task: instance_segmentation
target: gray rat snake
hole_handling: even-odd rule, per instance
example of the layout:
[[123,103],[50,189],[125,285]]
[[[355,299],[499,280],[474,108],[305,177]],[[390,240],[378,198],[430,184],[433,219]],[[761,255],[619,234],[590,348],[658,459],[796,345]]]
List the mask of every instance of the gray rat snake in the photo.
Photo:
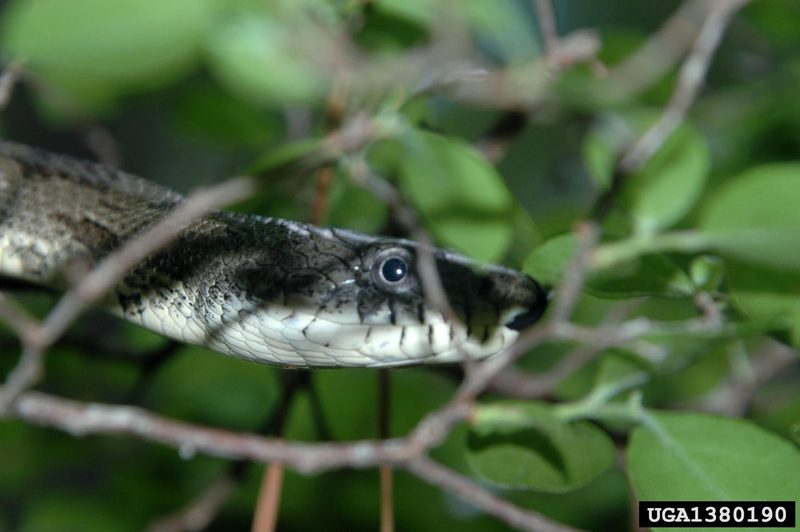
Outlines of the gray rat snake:
[[[121,317],[173,339],[259,362],[298,367],[383,367],[460,361],[464,356],[483,358],[501,351],[515,339],[519,330],[537,320],[547,304],[545,291],[527,275],[499,266],[481,265],[451,251],[434,249],[435,262],[451,305],[461,320],[448,320],[426,300],[414,267],[418,244],[407,240],[369,236],[346,230],[321,228],[297,222],[230,212],[214,212],[192,222],[171,245],[136,266],[106,298],[102,305]],[[96,263],[185,200],[179,194],[118,170],[0,140],[0,275],[62,290],[66,287],[68,266],[77,260]]]

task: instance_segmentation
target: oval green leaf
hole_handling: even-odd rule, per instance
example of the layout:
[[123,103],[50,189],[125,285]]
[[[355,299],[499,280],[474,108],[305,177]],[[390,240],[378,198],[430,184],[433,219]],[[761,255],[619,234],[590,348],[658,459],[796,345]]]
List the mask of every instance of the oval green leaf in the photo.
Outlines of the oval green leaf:
[[630,178],[632,196],[631,201],[631,210],[638,232],[650,233],[673,225],[689,212],[700,196],[710,169],[710,156],[709,149],[704,139],[698,131],[689,125],[682,125],[666,142],[638,173]]
[[545,492],[560,493],[574,490],[589,483],[608,469],[614,462],[614,447],[609,437],[596,426],[588,422],[564,423],[556,418],[548,405],[541,403],[514,401],[505,401],[479,407],[476,411],[475,422],[468,436],[467,447],[467,460],[475,472],[489,482],[505,487],[537,490]]
[[710,199],[703,213],[699,226],[704,238],[721,253],[758,264],[785,269],[800,270],[800,183],[800,162],[768,165],[751,169],[723,186]]
[[667,297],[689,297],[695,292],[695,287],[688,275],[676,264],[662,253],[643,256],[617,265],[612,269],[605,269],[592,275],[587,281],[587,291],[598,297],[607,298],[624,298],[648,296]]
[[[587,290],[593,295],[603,298],[623,298],[644,296],[687,297],[693,293],[694,287],[688,276],[674,263],[662,255],[647,255],[618,265],[615,269],[592,272],[587,281]],[[574,234],[568,233],[554,237],[535,249],[528,255],[523,264],[523,271],[545,285],[557,285],[577,249],[577,240]]]
[[511,195],[497,171],[473,148],[465,142],[420,130],[412,130],[401,138],[404,153],[397,159],[401,188],[427,222],[432,232],[446,244],[454,247],[478,259],[488,261],[499,261],[507,250],[513,235],[513,203]]
[[215,32],[208,44],[213,72],[222,83],[241,96],[260,104],[309,103],[322,96],[327,89],[325,80],[309,58],[297,46],[293,46],[292,39],[297,35],[274,20],[266,18],[244,18],[232,21]]
[[372,194],[363,188],[355,185],[341,172],[337,172],[330,188],[328,206],[323,222],[327,226],[348,228],[367,233],[378,233],[385,227],[388,213],[388,206],[379,200]]
[[2,46],[8,56],[23,58],[27,67],[33,69],[46,80],[82,98],[120,93],[128,89],[161,85],[184,73],[197,57],[216,9],[215,2],[208,0],[114,0],[44,0],[15,2],[6,14]]
[[530,253],[523,261],[523,271],[541,283],[552,286],[558,284],[562,277],[565,270],[577,251],[577,236],[573,233],[566,233],[549,239]]
[[[684,124],[674,132],[664,144],[639,171],[627,177],[620,198],[620,203],[627,208],[633,219],[636,231],[642,233],[652,233],[673,225],[686,215],[698,200],[710,169],[710,152],[704,137],[690,124]],[[584,158],[590,175],[599,186],[606,188],[611,186],[613,170],[623,151],[647,130],[657,118],[658,114],[648,109],[637,109],[622,116],[614,115],[606,116],[587,136],[583,148]]]
[[789,330],[789,341],[796,347],[800,346],[800,272],[784,272],[731,261],[728,265],[728,275],[733,304],[750,319],[764,324],[774,330]]
[[789,442],[744,420],[724,418],[707,415],[662,412],[649,414],[644,424],[633,430],[628,451],[628,464],[629,474],[637,494],[641,500],[800,500],[800,450]]

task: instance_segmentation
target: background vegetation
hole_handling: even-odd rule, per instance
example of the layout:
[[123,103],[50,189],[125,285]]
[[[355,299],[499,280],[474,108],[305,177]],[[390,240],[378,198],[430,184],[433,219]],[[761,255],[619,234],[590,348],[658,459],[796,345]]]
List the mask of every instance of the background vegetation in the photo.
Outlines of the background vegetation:
[[[555,286],[572,264],[562,297],[584,286],[576,305],[541,343],[504,371],[431,456],[513,503],[572,526],[604,531],[632,527],[636,499],[800,499],[800,370],[794,349],[800,342],[800,6],[792,0],[753,1],[726,22],[730,1],[559,0],[554,2],[557,36],[548,32],[547,2],[398,0],[12,0],[1,6],[0,48],[19,77],[0,119],[2,137],[111,164],[183,191],[246,172],[259,177],[263,189],[237,209],[376,233],[407,234],[388,206],[364,189],[387,180],[395,185],[437,242],[487,261],[502,262]],[[293,390],[282,433],[287,440],[338,441],[378,437],[378,373],[371,370],[294,372],[233,360],[203,349],[166,343],[164,339],[92,311],[50,351],[41,391],[82,401],[136,405],[165,416],[240,431],[275,431],[282,396]],[[212,486],[225,486],[217,505],[209,504],[208,530],[248,529],[264,469],[134,439],[97,435],[80,438],[13,418],[0,421],[0,530],[139,530],[188,505]],[[380,521],[377,470],[338,470],[307,477],[288,469],[278,518],[282,529],[375,529]],[[455,495],[399,470],[395,476],[394,517],[401,530],[492,530],[508,526]],[[450,401],[460,382],[460,369],[408,368],[391,372],[390,436],[404,436],[426,414]],[[22,291],[13,295],[36,315],[44,315],[58,296]],[[2,335],[1,375],[17,364],[18,340],[9,328]],[[717,50],[707,42],[714,22],[725,34]],[[702,86],[690,77],[710,61],[710,70]]]

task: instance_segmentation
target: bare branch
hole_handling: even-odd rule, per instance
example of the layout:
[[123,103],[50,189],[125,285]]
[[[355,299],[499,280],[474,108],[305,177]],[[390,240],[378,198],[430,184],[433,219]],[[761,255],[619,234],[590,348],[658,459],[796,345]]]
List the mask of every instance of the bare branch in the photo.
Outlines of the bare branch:
[[86,144],[95,156],[102,164],[115,168],[123,168],[123,163],[122,154],[118,145],[110,131],[102,126],[94,125],[89,128],[84,135]]
[[9,325],[24,345],[28,339],[38,328],[38,322],[12,299],[0,291],[0,320]]
[[211,523],[218,513],[223,504],[230,498],[239,483],[229,475],[225,474],[219,477],[203,491],[199,497],[183,508],[173,514],[156,521],[147,528],[148,532],[192,532],[206,529]]
[[521,509],[498,497],[475,483],[471,480],[449,469],[426,457],[420,457],[406,463],[404,466],[407,470],[431,484],[458,496],[475,506],[497,517],[507,524],[518,529],[540,532],[569,532],[577,529],[556,523],[533,511]]
[[19,60],[14,60],[9,62],[6,67],[0,75],[0,110],[4,109],[9,103],[13,93],[14,86],[19,79],[22,72],[23,61]]
[[796,351],[775,341],[771,341],[753,355],[752,366],[746,371],[733,372],[723,383],[704,398],[700,404],[695,406],[703,411],[730,416],[741,416],[745,414],[752,401],[762,386],[792,365],[797,366],[799,358]]
[[185,456],[201,453],[225,458],[256,461],[261,463],[278,462],[283,463],[302,473],[310,474],[343,467],[364,468],[384,464],[396,464],[412,458],[441,443],[455,424],[466,418],[470,410],[469,404],[460,403],[429,414],[406,439],[390,439],[379,442],[362,441],[349,443],[323,443],[319,444],[289,443],[280,439],[201,426],[167,419],[135,407],[106,405],[97,403],[84,403],[37,392],[26,392],[10,406],[10,413],[31,423],[58,428],[76,436],[94,433],[125,434],[175,447]]
[[625,180],[632,174],[641,169],[669,138],[685,119],[689,109],[702,88],[711,61],[725,30],[734,14],[750,0],[706,0],[711,6],[688,56],[681,67],[675,89],[666,107],[658,119],[634,142],[622,154],[616,166],[610,188],[598,198],[593,207],[592,218],[601,221],[608,213]]
[[609,343],[615,343],[623,338],[617,334],[624,331],[625,326],[618,326],[627,316],[632,309],[641,303],[643,299],[636,299],[616,306],[603,319],[601,325],[613,328],[617,331],[615,338],[604,341],[593,342],[579,345],[571,352],[557,361],[553,366],[546,371],[537,375],[523,373],[512,366],[505,369],[492,380],[491,389],[512,397],[527,398],[545,397],[553,393],[563,381],[600,355],[609,347]]
[[577,245],[575,253],[560,281],[551,314],[551,320],[556,323],[568,321],[583,289],[591,251],[596,243],[600,233],[597,225],[590,223],[582,223],[577,228]]
[[[168,420],[136,408],[81,403],[36,392],[26,392],[12,406],[13,412],[21,418],[33,423],[61,428],[76,436],[97,432],[131,435],[177,447],[185,457],[200,452],[216,456],[252,460],[264,463],[276,462],[285,464],[303,473],[314,473],[341,467],[365,468],[381,464],[392,464],[405,467],[414,474],[433,484],[458,495],[480,508],[515,526],[531,530],[572,530],[551,522],[538,514],[520,509],[481,488],[468,479],[418,455],[423,448],[418,445],[431,426],[419,429],[405,441],[392,439],[377,442],[329,443],[314,444],[288,443],[283,440],[224,430],[200,427],[192,424]],[[220,486],[220,491],[223,496],[227,488]],[[436,430],[437,437],[442,431]]]
[[[553,6],[550,0],[535,0],[536,11],[538,16],[539,27],[541,32],[545,48],[545,52],[548,58],[554,58],[559,46],[559,40],[557,30],[557,26]],[[558,65],[552,65],[554,68]]]
[[608,98],[614,101],[625,101],[645,89],[664,76],[692,46],[710,7],[709,0],[685,0],[680,6],[653,35],[633,53],[621,63],[610,68],[605,84],[610,88],[606,91]]
[[[381,465],[379,473],[380,477],[380,532],[394,532],[394,480],[392,467],[388,465]],[[378,373],[378,437],[382,440],[388,439],[390,435],[391,397],[391,382],[389,370],[381,369]]]
[[689,109],[702,87],[714,53],[731,18],[740,8],[747,4],[749,0],[715,0],[701,27],[697,38],[689,55],[680,70],[676,88],[660,118],[628,149],[619,162],[619,170],[625,174],[630,174],[640,169],[660,148],[683,121]]
[[284,466],[278,462],[273,462],[268,464],[262,480],[259,497],[259,504],[257,505],[252,527],[252,532],[271,532],[276,530],[278,519],[283,481]]

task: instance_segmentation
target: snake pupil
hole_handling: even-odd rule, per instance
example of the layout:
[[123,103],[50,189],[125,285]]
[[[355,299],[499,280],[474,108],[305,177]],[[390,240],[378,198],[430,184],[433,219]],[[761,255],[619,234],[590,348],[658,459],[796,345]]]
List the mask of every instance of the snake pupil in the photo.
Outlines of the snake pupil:
[[384,262],[381,268],[381,274],[385,281],[392,283],[397,283],[403,280],[406,276],[408,267],[406,261],[397,257],[393,257],[384,261]]

